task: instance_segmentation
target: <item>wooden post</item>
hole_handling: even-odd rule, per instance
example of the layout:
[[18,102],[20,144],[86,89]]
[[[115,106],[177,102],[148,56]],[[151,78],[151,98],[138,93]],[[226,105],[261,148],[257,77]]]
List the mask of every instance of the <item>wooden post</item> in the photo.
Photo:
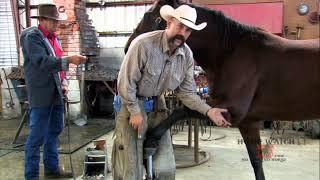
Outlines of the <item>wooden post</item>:
[[197,165],[199,162],[199,153],[198,155],[199,147],[199,123],[200,119],[194,119],[194,161]]
[[0,115],[2,112],[2,88],[3,80],[2,82],[1,73],[0,76]]
[[189,116],[188,119],[188,126],[189,124],[188,129],[188,148],[191,148],[192,146],[192,120]]

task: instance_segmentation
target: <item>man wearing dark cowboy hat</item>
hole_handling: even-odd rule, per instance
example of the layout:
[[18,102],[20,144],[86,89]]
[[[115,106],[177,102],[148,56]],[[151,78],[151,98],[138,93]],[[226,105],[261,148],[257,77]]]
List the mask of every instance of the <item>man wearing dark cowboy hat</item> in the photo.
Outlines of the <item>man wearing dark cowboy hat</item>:
[[[197,16],[196,10],[187,5],[182,5],[175,9],[170,6],[166,5],[160,9],[160,14],[167,22],[167,28],[164,30],[151,32],[140,35],[132,42],[121,66],[118,78],[118,90],[122,104],[116,120],[115,138],[112,152],[113,174],[114,179],[119,180],[139,180],[143,179],[143,157],[142,153],[143,139],[146,129],[154,127],[166,118],[164,97],[160,95],[167,90],[176,90],[177,96],[182,102],[186,106],[208,116],[216,125],[227,127],[231,125],[221,114],[226,109],[213,108],[200,99],[196,92],[193,68],[193,56],[191,51],[185,42],[190,35],[192,30],[201,30],[206,27],[206,22],[198,25],[195,24]],[[175,161],[169,131],[161,138],[156,154],[154,155],[153,168],[154,178],[162,180],[171,180],[175,179]],[[156,104],[152,109],[145,109],[144,104],[146,101]]]
[[58,12],[56,6],[52,4],[40,4],[38,7],[38,15],[31,18],[38,18],[39,22],[38,27],[31,27],[23,31],[20,38],[24,59],[24,71],[30,109],[30,129],[28,138],[25,145],[25,179],[30,180],[39,179],[40,148],[43,144],[43,160],[45,173],[45,177],[60,178],[72,177],[72,173],[63,171],[59,166],[59,160],[57,147],[58,135],[63,131],[63,98],[64,96],[63,87],[66,87],[64,71],[68,70],[69,63],[78,65],[86,61],[86,56],[77,55],[62,57],[63,54],[61,46],[55,34],[60,20],[66,20]]

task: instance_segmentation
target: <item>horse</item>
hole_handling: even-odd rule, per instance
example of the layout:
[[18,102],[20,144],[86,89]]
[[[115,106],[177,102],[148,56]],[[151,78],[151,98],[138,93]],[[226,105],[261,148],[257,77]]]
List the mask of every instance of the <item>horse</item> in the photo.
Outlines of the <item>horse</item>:
[[[280,37],[257,27],[242,24],[225,16],[222,12],[191,4],[187,4],[196,9],[198,15],[196,24],[207,21],[207,26],[204,30],[192,32],[186,43],[190,46],[197,64],[201,66],[206,73],[208,79],[210,100],[207,101],[210,106],[229,109],[226,117],[230,117],[232,125],[238,127],[245,143],[255,175],[256,180],[265,180],[261,155],[261,143],[259,129],[260,122],[266,120],[288,120],[286,121],[313,119],[320,118],[320,75],[320,39],[302,40],[291,40]],[[130,37],[124,50],[127,50],[132,40],[140,34],[151,31],[163,29],[167,26],[165,21],[161,19],[159,11],[162,5],[168,4],[175,8],[184,3],[177,0],[157,0],[144,16]],[[154,136],[160,136],[166,130],[160,128],[168,128],[178,118],[182,118],[181,111],[177,110],[163,123],[159,125],[160,129]]]

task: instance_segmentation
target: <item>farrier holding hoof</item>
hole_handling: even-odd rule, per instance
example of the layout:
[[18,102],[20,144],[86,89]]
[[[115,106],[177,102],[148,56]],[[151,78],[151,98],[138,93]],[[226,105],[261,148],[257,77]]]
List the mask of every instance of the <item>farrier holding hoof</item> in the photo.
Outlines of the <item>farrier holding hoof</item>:
[[51,4],[40,4],[38,7],[38,15],[31,18],[38,18],[39,24],[37,27],[31,27],[23,31],[20,38],[24,59],[24,70],[27,89],[28,99],[30,107],[30,129],[28,138],[25,145],[25,180],[39,180],[40,147],[43,145],[43,158],[45,177],[54,178],[69,178],[73,176],[70,172],[66,172],[59,167],[59,160],[57,147],[58,137],[63,129],[63,121],[64,105],[63,98],[67,92],[67,85],[64,71],[67,71],[70,63],[77,65],[86,62],[86,56],[77,55],[62,57],[63,53],[61,45],[55,33],[57,30],[58,22],[66,19],[59,14],[55,5]]
[[[163,19],[167,20],[167,28],[163,30],[146,33],[139,36],[132,42],[121,66],[118,79],[118,91],[122,102],[120,110],[116,118],[115,140],[113,146],[112,154],[113,176],[115,180],[139,180],[143,179],[143,139],[138,139],[139,135],[143,136],[148,128],[154,127],[167,117],[165,112],[162,111],[166,108],[164,98],[160,95],[166,90],[176,90],[177,96],[182,102],[186,106],[208,116],[216,125],[227,127],[231,125],[221,114],[227,111],[226,109],[213,108],[200,99],[196,92],[196,87],[193,75],[194,61],[192,52],[185,42],[190,35],[192,30],[201,30],[206,27],[206,23],[195,24],[197,16],[196,10],[187,5],[182,5],[175,9],[170,6],[166,5],[161,8],[160,13]],[[171,180],[175,179],[175,161],[169,132],[168,130],[159,143],[160,145],[154,157],[153,168],[155,178],[162,180]],[[144,103],[153,104],[153,108],[145,109]]]

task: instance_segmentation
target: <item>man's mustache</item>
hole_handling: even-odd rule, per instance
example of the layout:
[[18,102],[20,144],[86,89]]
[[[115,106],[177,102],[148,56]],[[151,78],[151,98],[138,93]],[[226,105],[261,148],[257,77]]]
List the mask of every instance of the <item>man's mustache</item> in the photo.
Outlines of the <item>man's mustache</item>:
[[176,35],[175,37],[174,35],[174,40],[177,39],[182,41],[185,42],[185,40],[183,36],[181,35]]
[[181,45],[183,45],[185,42],[185,40],[183,36],[181,35],[175,35],[174,37],[170,38],[169,42],[174,42],[177,38],[177,40],[181,40],[182,41]]

